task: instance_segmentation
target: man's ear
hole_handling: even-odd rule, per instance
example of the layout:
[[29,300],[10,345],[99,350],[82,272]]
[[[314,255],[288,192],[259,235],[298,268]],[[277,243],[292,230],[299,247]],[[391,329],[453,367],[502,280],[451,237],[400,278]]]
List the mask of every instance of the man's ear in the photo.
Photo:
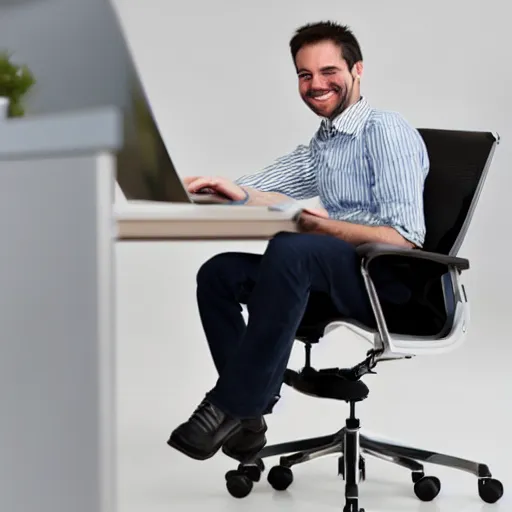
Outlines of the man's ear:
[[354,79],[354,80],[358,80],[361,78],[363,71],[363,63],[364,62],[360,61],[354,64],[352,71],[352,75]]

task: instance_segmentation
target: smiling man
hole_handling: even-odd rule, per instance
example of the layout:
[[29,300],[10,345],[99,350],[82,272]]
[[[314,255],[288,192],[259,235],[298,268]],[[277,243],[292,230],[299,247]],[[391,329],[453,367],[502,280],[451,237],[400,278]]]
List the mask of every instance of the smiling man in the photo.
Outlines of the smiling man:
[[359,83],[363,68],[361,53],[357,45],[347,51],[343,52],[338,44],[331,40],[323,40],[313,45],[293,46],[291,53],[295,55],[297,72],[301,97],[316,114],[327,119],[334,119],[346,109],[361,99]]
[[[277,400],[297,329],[304,314],[315,309],[315,302],[322,296],[323,314],[348,317],[369,325],[375,324],[359,267],[356,246],[366,242],[380,242],[419,248],[424,242],[423,189],[429,166],[426,148],[418,132],[397,113],[373,109],[359,91],[364,64],[359,44],[349,28],[329,21],[302,26],[291,39],[290,47],[298,78],[299,93],[310,109],[321,118],[320,126],[308,145],[301,145],[260,172],[243,177],[235,182],[215,177],[190,177],[186,181],[190,193],[207,188],[228,196],[237,204],[262,205],[319,197],[324,208],[303,212],[298,222],[300,233],[279,233],[269,243],[264,254],[225,253],[215,256],[202,266],[197,277],[197,298],[201,320],[219,378],[189,419],[172,432],[168,444],[194,459],[205,460],[222,448],[227,455],[239,459],[260,450],[266,443],[266,426],[264,415],[270,413]],[[388,306],[395,308],[409,300],[409,289],[395,277],[392,271],[381,266],[373,268],[372,276],[385,311]],[[249,319],[246,326],[240,304],[247,304]]]

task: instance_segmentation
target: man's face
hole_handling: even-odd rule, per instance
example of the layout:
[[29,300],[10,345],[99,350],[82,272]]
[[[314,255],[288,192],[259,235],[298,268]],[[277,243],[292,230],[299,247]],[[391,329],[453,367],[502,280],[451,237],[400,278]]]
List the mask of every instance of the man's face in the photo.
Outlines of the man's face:
[[[299,82],[299,91],[302,98],[305,102],[317,115],[331,119],[335,117],[359,98],[359,83],[351,73],[339,47],[331,41],[324,41],[302,47],[296,55],[296,65]],[[356,72],[355,68],[352,72]]]

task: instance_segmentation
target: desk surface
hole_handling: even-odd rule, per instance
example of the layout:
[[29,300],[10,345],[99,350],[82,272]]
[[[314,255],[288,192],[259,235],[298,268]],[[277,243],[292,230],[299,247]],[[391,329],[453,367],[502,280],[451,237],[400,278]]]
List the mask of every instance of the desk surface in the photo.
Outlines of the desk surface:
[[237,240],[265,240],[270,238],[280,231],[296,232],[296,225],[294,219],[298,209],[291,209],[287,211],[270,211],[268,207],[256,206],[211,205],[177,204],[146,202],[129,202],[114,205],[114,217],[117,224],[117,240],[216,240],[220,239]]

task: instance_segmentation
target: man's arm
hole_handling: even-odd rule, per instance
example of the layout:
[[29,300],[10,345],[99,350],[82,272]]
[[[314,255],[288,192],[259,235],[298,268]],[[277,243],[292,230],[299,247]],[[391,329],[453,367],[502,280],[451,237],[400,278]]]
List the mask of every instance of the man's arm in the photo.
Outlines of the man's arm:
[[430,166],[427,149],[420,133],[397,114],[388,114],[388,118],[372,126],[370,131],[372,143],[368,149],[368,156],[374,175],[373,197],[376,208],[376,214],[382,224],[392,227],[406,240],[422,248],[426,233],[423,196],[425,182]]
[[302,215],[299,221],[299,229],[338,237],[356,245],[364,243],[385,243],[407,247],[422,247],[425,235],[425,226],[423,208],[423,188],[429,165],[427,150],[418,132],[404,121],[401,117],[390,114],[388,119],[381,120],[368,129],[367,157],[373,173],[374,183],[372,189],[373,200],[375,205],[375,225],[365,225],[330,219],[319,219],[307,214]]
[[255,188],[243,186],[242,189],[247,192],[249,196],[246,204],[250,206],[258,205],[259,206],[266,206],[278,204],[283,203],[292,202],[296,199],[281,193],[277,192],[266,192],[255,189]]
[[318,195],[316,180],[316,166],[314,154],[310,146],[300,145],[291,153],[279,158],[272,164],[261,171],[253,174],[243,176],[234,182],[239,186],[249,194],[247,205],[270,205],[279,203],[312,198]]
[[366,243],[383,243],[412,248],[416,245],[407,240],[393,228],[385,226],[371,226],[353,223],[345,221],[321,218],[307,213],[302,213],[298,222],[299,230],[303,232],[313,233],[334,236],[354,245],[358,245]]
[[224,177],[214,177],[192,176],[183,179],[189,193],[197,193],[205,190],[209,192],[224,195],[239,204],[256,205],[266,206],[279,203],[283,203],[312,198],[317,195],[316,170],[315,156],[310,146],[301,145],[288,155],[279,158],[271,165],[256,173],[243,176],[234,182]]

